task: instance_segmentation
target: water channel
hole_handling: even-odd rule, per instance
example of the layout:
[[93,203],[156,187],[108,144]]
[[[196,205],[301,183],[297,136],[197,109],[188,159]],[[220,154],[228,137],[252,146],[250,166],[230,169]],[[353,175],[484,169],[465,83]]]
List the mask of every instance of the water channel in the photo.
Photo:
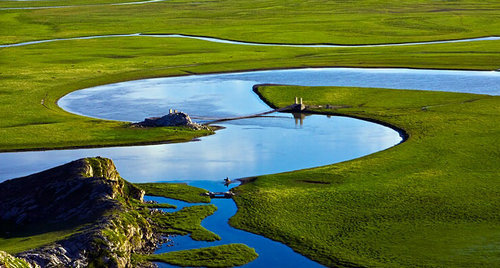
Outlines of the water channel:
[[[50,39],[7,44],[1,44],[0,48],[5,48],[31,45],[44,43],[75,40],[98,39],[105,38],[128,37],[141,37],[164,38],[171,38],[194,39],[210,42],[236,45],[255,46],[289,47],[316,48],[341,48],[370,47],[385,47],[402,46],[423,45],[452,43],[474,42],[483,41],[495,41],[500,40],[500,36],[489,36],[474,38],[457,39],[417,42],[396,43],[378,44],[356,44],[352,45],[344,44],[331,44],[327,43],[315,44],[289,44],[248,42],[242,41],[224,39],[212,37],[180,34],[157,34],[135,33],[130,34],[120,34],[102,35],[62,38]],[[110,5],[122,5],[138,3],[145,3],[162,1],[164,0],[150,0],[152,1],[126,3],[112,4]],[[0,8],[0,10],[5,9],[39,9],[36,7],[29,7],[25,8]]]
[[[244,266],[249,267],[323,267],[319,264],[301,255],[296,253],[290,248],[283,244],[264,237],[233,228],[226,222],[236,213],[237,208],[234,202],[230,199],[212,199],[212,203],[219,209],[213,214],[202,221],[202,226],[217,233],[221,238],[221,240],[212,242],[196,241],[192,240],[189,236],[174,236],[170,238],[172,241],[162,245],[155,253],[161,253],[179,250],[192,249],[234,243],[243,243],[250,247],[255,248],[259,255],[257,259]],[[188,184],[207,189],[212,189],[216,191],[227,191],[227,188],[221,182],[207,181],[195,181]],[[158,197],[152,197],[146,196],[145,200],[153,200],[162,203],[167,203],[176,205],[178,209],[164,209],[165,211],[170,212],[176,211],[186,206],[192,206],[192,204],[176,200]],[[156,263],[160,268],[167,267],[175,267],[170,265],[161,263]]]
[[[314,115],[271,114],[270,116],[225,122],[216,134],[190,143],[71,150],[7,153],[0,154],[0,181],[26,175],[80,158],[99,155],[113,159],[122,177],[132,182],[181,181],[213,191],[223,190],[222,179],[227,176],[231,179],[307,168],[345,161],[386,149],[399,143],[401,139],[399,133],[389,128],[369,122],[345,117]],[[187,112],[200,122],[223,117],[251,114],[270,109],[251,90],[254,84],[269,83],[320,86],[328,85],[396,88],[415,90],[438,90],[500,95],[500,72],[393,69],[323,68],[248,72],[149,79],[106,85],[73,92],[58,101],[61,107],[71,112],[92,117],[115,120],[141,121],[144,117],[162,115],[171,108]],[[172,247],[162,247],[158,252],[237,242],[253,246],[261,256],[248,266],[289,266],[293,265],[312,266],[317,264],[294,252],[287,246],[253,234],[231,228],[226,221],[237,211],[232,200],[214,200],[213,202],[220,210],[203,221],[202,225],[221,236],[223,240],[213,243],[195,242],[185,237],[176,237]]]

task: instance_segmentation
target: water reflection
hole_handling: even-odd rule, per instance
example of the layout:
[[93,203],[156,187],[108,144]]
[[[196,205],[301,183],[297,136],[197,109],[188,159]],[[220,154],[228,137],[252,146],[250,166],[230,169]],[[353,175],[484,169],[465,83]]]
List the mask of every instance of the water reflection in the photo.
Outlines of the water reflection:
[[226,177],[235,178],[282,172],[330,164],[363,156],[392,146],[401,140],[399,134],[391,129],[369,122],[343,117],[330,117],[315,115],[308,116],[302,127],[296,127],[294,117],[290,114],[280,114],[276,116],[264,117],[232,121],[222,124],[225,128],[218,131],[216,135],[201,138],[202,141],[177,144],[69,150],[10,153],[0,153],[0,163],[10,163],[0,165],[0,181],[37,172],[83,157],[101,156],[113,159],[119,171],[124,178],[133,182],[149,182],[167,180],[221,180]]
[[[295,125],[298,126],[298,125],[302,128],[304,120],[307,115],[308,114],[300,113],[292,113],[293,116],[295,120]],[[331,117],[326,117],[329,118]]]

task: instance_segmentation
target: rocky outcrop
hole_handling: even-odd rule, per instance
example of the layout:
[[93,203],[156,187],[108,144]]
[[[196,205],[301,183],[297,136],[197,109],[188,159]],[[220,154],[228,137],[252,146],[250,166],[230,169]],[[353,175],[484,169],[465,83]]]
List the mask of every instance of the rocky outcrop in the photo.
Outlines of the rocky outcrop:
[[99,174],[103,171],[98,171],[84,158],[59,167],[54,168],[43,172],[25,177],[7,181],[0,184],[0,220],[18,225],[25,225],[42,222],[48,224],[74,221],[75,222],[89,222],[95,219],[105,211],[119,208],[119,204],[114,199],[118,193],[119,185],[119,176],[113,166],[99,168],[105,170],[107,174]]
[[111,160],[99,157],[82,159],[39,173],[25,177],[7,181],[0,184],[0,226],[11,226],[0,229],[0,234],[5,235],[41,228],[49,230],[56,230],[62,226],[66,228],[79,228],[78,232],[67,239],[39,248],[16,254],[18,258],[25,260],[34,266],[49,267],[86,267],[90,265],[101,267],[131,267],[131,253],[146,252],[155,247],[157,240],[148,221],[131,206],[131,202],[141,202],[144,195],[143,191],[122,179]]
[[208,127],[192,122],[191,118],[186,113],[182,112],[173,112],[161,117],[156,117],[146,118],[144,121],[134,124],[135,126],[144,127],[156,127],[177,126],[185,126],[194,129],[199,130],[204,129],[208,129]]

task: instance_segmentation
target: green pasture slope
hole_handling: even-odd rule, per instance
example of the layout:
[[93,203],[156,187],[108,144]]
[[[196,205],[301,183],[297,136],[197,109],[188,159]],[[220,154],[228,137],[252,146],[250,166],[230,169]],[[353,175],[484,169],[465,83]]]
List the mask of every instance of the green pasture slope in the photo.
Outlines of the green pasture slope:
[[469,94],[365,88],[305,87],[277,86],[260,88],[261,94],[276,107],[285,107],[294,96],[302,96],[307,105],[348,105],[352,108],[330,109],[318,109],[313,111],[329,114],[337,114],[382,121],[406,131],[410,137],[406,142],[381,152],[350,161],[324,167],[259,177],[254,182],[238,187],[238,194],[235,198],[239,208],[237,215],[230,220],[232,225],[284,242],[297,251],[328,266],[339,266],[416,267],[492,267],[500,264],[500,215],[498,211],[500,204],[500,126],[497,121],[500,111],[500,97]]

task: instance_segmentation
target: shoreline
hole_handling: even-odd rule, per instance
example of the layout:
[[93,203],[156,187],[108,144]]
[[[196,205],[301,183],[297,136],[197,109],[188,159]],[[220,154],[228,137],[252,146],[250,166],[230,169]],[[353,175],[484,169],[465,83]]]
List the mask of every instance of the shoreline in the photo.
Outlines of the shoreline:
[[[345,114],[333,112],[322,112],[310,110],[309,111],[306,105],[306,110],[297,113],[311,114],[324,115],[328,115],[344,117],[352,118],[356,119],[370,122],[374,123],[390,128],[399,133],[400,137],[403,138],[401,142],[391,147],[384,150],[386,150],[405,142],[410,138],[410,134],[404,129],[394,125],[387,122],[372,118]],[[253,86],[253,92],[257,94],[258,97],[270,107],[274,109],[280,108],[274,105],[259,92],[258,88],[266,86],[283,86],[285,85],[273,84],[258,84]],[[287,113],[292,113],[290,112],[284,112]]]

